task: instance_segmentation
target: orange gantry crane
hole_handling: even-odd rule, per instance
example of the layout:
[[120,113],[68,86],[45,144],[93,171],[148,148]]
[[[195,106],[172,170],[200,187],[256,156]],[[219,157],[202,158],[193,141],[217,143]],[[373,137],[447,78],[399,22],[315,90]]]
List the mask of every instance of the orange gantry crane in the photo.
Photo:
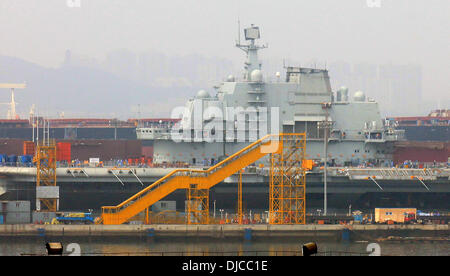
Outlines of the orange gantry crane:
[[[304,175],[302,160],[297,160],[304,157],[304,148],[305,134],[301,133],[268,135],[253,143],[206,170],[184,169],[177,169],[163,177],[128,199],[116,206],[102,206],[102,216],[98,223],[109,224],[123,224],[142,212],[147,210],[155,203],[178,189],[186,189],[188,198],[187,209],[187,224],[209,224],[209,189],[220,182],[267,155],[277,156],[278,163],[273,161],[271,170],[279,173],[290,173],[295,172]],[[271,213],[275,214],[276,218],[273,223],[304,223],[304,215],[305,211],[304,190],[304,177],[298,182],[293,175],[287,181],[295,180],[296,186],[288,188],[289,184],[283,184],[283,177],[278,177],[276,181],[271,180],[271,185],[277,186],[271,190],[278,191],[273,195],[271,191],[271,201],[275,200],[277,204],[271,204]],[[288,162],[288,165],[281,169],[274,167],[284,163],[294,156],[297,158],[295,162]],[[296,148],[299,140],[303,142],[300,149]],[[297,213],[303,213],[303,216],[297,215],[292,216],[292,212]],[[290,170],[298,165],[300,169]],[[289,190],[289,195],[283,192]],[[302,182],[303,186],[299,187]]]

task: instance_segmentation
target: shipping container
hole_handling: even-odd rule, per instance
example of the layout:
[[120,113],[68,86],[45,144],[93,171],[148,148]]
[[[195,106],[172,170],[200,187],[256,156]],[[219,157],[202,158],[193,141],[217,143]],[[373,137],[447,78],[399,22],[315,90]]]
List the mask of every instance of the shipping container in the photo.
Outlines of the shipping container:
[[57,146],[57,161],[63,161],[70,162],[71,160],[71,143],[67,142],[58,142],[56,146]]
[[173,211],[176,211],[176,201],[158,201],[152,205],[152,212]]
[[[0,153],[4,155],[6,158],[6,155],[18,155],[23,154],[23,140],[17,139],[1,139],[0,142]],[[5,162],[7,161],[6,159]]]
[[29,155],[33,156],[35,153],[35,143],[31,141],[24,141],[23,144],[23,155]]
[[29,213],[31,209],[30,201],[0,201],[0,212],[8,213],[9,212],[27,212]]
[[4,219],[3,215],[0,215],[0,225],[3,224],[4,224]]
[[30,223],[31,215],[31,213],[29,212],[7,212],[6,215],[5,224],[26,224]]
[[8,163],[16,163],[17,161],[17,155],[8,155],[7,160]]
[[32,223],[47,223],[45,222],[51,223],[52,220],[57,217],[55,212],[47,212],[33,211],[32,216]]
[[413,213],[416,218],[417,214],[417,209],[415,208],[375,208],[375,222],[378,223],[387,223],[390,221],[397,223],[403,223],[405,222],[405,218],[407,214]]
[[32,163],[33,161],[33,155],[25,155],[24,158],[26,158],[26,163]]

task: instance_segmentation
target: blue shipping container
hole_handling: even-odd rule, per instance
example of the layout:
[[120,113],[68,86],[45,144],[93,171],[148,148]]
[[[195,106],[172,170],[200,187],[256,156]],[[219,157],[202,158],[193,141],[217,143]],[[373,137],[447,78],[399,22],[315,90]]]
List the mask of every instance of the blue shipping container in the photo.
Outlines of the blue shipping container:
[[3,215],[0,215],[0,225],[3,224],[4,224]]
[[362,215],[353,215],[354,219],[354,221],[362,222],[363,220],[363,219]]
[[13,163],[17,162],[17,156],[15,155],[9,155],[8,157],[8,161],[6,162]]
[[26,155],[28,159],[29,162],[32,162],[33,160],[33,155]]

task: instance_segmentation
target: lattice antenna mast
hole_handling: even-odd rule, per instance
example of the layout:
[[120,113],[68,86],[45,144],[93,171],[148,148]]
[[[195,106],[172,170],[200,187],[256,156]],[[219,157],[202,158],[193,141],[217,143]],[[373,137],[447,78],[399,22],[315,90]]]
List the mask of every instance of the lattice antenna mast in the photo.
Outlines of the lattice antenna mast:
[[236,44],[236,47],[244,51],[247,55],[247,60],[244,67],[245,71],[246,79],[250,79],[250,75],[253,70],[257,69],[261,69],[261,64],[258,58],[258,50],[262,49],[267,48],[267,44],[265,45],[256,45],[255,40],[260,38],[260,29],[252,24],[251,27],[244,29],[245,38],[250,44],[240,44],[240,33],[239,35],[239,39]]

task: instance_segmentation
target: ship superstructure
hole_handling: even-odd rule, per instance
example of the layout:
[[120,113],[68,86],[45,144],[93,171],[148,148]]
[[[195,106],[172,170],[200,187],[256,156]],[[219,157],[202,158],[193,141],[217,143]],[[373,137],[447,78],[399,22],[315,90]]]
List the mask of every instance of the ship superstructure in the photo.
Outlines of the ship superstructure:
[[[260,29],[253,25],[245,30],[246,44],[237,43],[237,47],[243,50],[247,55],[242,78],[238,79],[231,75],[216,87],[216,93],[213,97],[205,90],[199,91],[195,97],[188,100],[185,107],[174,108],[172,118],[178,118],[182,120],[170,129],[170,135],[160,135],[154,142],[154,163],[184,162],[193,165],[210,165],[269,133],[296,133],[307,132],[307,158],[324,160],[324,134],[328,129],[328,161],[339,165],[353,165],[365,161],[378,164],[392,160],[393,142],[401,139],[402,133],[389,127],[381,117],[378,104],[375,100],[366,97],[362,91],[356,91],[351,98],[347,88],[342,87],[335,92],[332,91],[327,70],[323,69],[296,67],[287,67],[285,80],[280,80],[280,73],[276,74],[276,81],[264,81],[261,64],[258,57],[258,51],[266,47],[257,45],[256,40],[260,38]],[[152,130],[147,128],[138,128],[136,133]]]

